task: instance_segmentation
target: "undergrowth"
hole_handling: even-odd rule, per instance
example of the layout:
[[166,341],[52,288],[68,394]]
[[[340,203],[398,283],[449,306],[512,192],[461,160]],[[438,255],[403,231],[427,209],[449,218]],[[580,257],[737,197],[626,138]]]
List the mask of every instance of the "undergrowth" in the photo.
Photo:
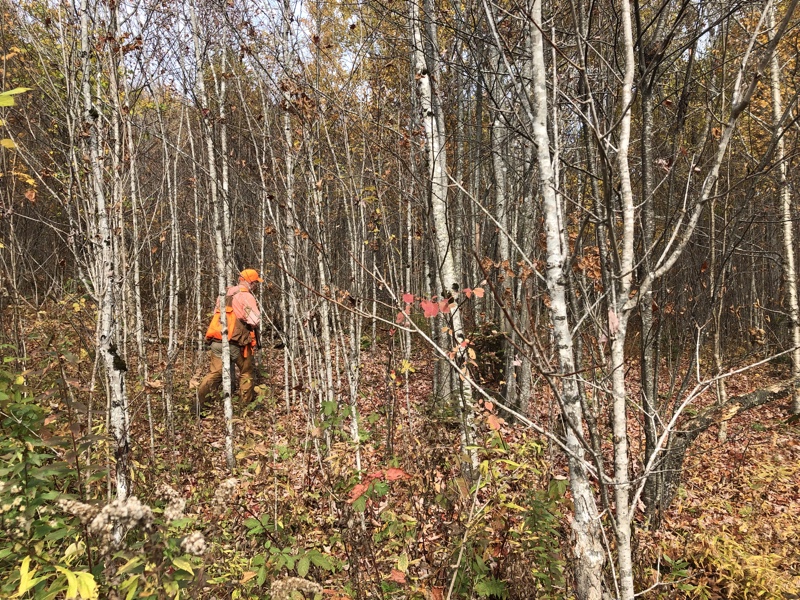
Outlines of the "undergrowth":
[[[141,500],[121,506],[110,501],[113,468],[100,398],[91,379],[94,356],[84,340],[91,308],[76,301],[60,315],[41,314],[30,340],[25,371],[6,358],[0,381],[0,597],[33,598],[292,598],[303,592],[316,598],[412,598],[572,599],[569,528],[570,498],[563,466],[542,440],[499,419],[490,403],[481,404],[476,420],[480,431],[479,470],[471,474],[455,428],[425,411],[429,377],[426,360],[415,358],[410,401],[399,402],[401,379],[386,377],[386,365],[365,359],[359,405],[324,401],[312,411],[300,406],[287,411],[279,393],[278,352],[262,361],[257,401],[236,409],[237,472],[231,475],[224,466],[221,415],[198,424],[192,416],[192,393],[175,389],[175,436],[163,423],[162,388],[137,381],[134,356],[129,365],[132,450],[132,492]],[[742,452],[740,439],[725,447],[702,446],[687,462],[687,477],[661,531],[639,534],[638,574],[647,598],[780,598],[798,594],[800,444],[790,426],[773,426],[775,417],[762,422],[741,424],[737,434],[755,442]],[[178,361],[174,380],[189,379],[194,368]],[[155,453],[150,452],[147,399],[153,413]],[[55,326],[71,320],[73,334]],[[355,450],[359,450],[363,468],[355,469]],[[360,435],[352,439],[354,418]],[[733,459],[720,453],[739,452]]]

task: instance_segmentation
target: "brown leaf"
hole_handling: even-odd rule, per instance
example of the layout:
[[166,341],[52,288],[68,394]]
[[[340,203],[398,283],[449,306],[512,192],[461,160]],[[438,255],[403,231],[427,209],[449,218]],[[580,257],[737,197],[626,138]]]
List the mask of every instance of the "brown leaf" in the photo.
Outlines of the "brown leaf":
[[397,583],[402,584],[406,584],[406,579],[405,574],[400,571],[396,569],[392,569],[390,575],[388,579]]
[[252,571],[245,571],[242,576],[242,577],[239,582],[240,583],[245,583],[256,576],[258,572]]
[[392,468],[386,469],[385,473],[385,477],[387,481],[394,481],[405,478],[410,476],[403,470],[398,468]]

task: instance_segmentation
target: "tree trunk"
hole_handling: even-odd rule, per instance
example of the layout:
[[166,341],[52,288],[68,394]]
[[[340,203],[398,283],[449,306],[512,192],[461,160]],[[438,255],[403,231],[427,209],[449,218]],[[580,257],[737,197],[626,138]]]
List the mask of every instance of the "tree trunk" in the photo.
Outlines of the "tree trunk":
[[103,168],[98,120],[100,107],[93,104],[91,90],[92,52],[89,40],[89,22],[90,18],[87,0],[82,0],[80,8],[81,26],[82,83],[83,105],[83,120],[89,136],[85,143],[89,165],[90,189],[94,200],[96,224],[96,238],[91,240],[94,260],[93,279],[94,294],[99,304],[98,317],[98,352],[102,357],[105,368],[108,387],[111,431],[114,443],[116,494],[118,499],[125,500],[129,493],[129,458],[127,402],[125,383],[126,364],[120,354],[115,339],[115,323],[117,312],[115,301],[116,269],[113,253],[114,244],[113,231],[109,225],[108,210],[105,199]]
[[[779,187],[783,219],[783,238],[784,254],[783,261],[786,298],[789,309],[789,324],[793,349],[790,355],[792,360],[792,378],[795,383],[792,393],[791,412],[796,415],[800,413],[800,352],[800,308],[798,304],[798,297],[794,239],[794,222],[792,212],[792,192],[788,182],[788,167],[785,146],[784,129],[781,123],[783,116],[783,107],[781,87],[779,57],[777,52],[774,48],[770,61],[771,88],[773,105],[774,131],[773,135],[777,140],[777,158],[779,170]],[[769,27],[771,31],[775,29],[775,8],[769,11]]]
[[[445,124],[443,112],[435,88],[439,74],[437,59],[439,54],[431,3],[426,0],[421,20],[417,0],[409,0],[413,50],[412,61],[417,83],[421,117],[424,127],[432,212],[435,230],[434,235],[442,300],[456,298],[460,291],[460,277],[456,275],[453,248],[448,229],[448,205],[447,201],[448,181],[445,143]],[[462,450],[469,455],[473,473],[478,465],[477,452],[466,448],[474,445],[475,437],[473,398],[470,386],[463,381],[457,381],[461,399],[462,433]],[[461,345],[465,338],[462,322],[462,315],[457,302],[450,302],[449,347],[444,349],[453,352],[459,365],[466,369],[466,348]],[[427,35],[427,39],[423,39],[423,29]]]
[[539,191],[542,198],[547,250],[546,276],[555,345],[558,350],[563,415],[566,422],[565,432],[574,509],[572,524],[575,546],[577,596],[583,600],[599,600],[602,596],[603,569],[605,561],[599,517],[592,486],[587,473],[581,437],[583,430],[583,417],[577,381],[572,336],[568,320],[565,283],[566,250],[562,245],[561,225],[563,217],[556,191],[549,146],[546,75],[542,29],[542,0],[534,0],[531,11],[532,25],[529,29],[531,52],[533,92],[533,137],[537,153],[536,157],[539,168]]

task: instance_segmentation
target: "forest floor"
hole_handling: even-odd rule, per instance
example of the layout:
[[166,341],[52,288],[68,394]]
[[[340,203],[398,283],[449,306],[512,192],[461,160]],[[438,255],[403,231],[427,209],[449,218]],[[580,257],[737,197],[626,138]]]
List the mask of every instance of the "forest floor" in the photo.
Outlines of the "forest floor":
[[[145,428],[137,428],[138,494],[154,489],[153,474],[172,483],[189,501],[189,508],[206,527],[213,546],[206,562],[204,591],[213,596],[258,597],[258,583],[298,574],[320,582],[331,597],[394,597],[445,598],[452,593],[515,598],[569,598],[568,492],[564,459],[523,426],[507,424],[490,403],[478,402],[482,490],[475,496],[460,474],[458,424],[443,406],[431,405],[431,361],[416,357],[406,393],[404,378],[392,372],[382,351],[364,354],[359,403],[359,477],[349,404],[327,406],[325,420],[311,419],[306,406],[284,405],[281,353],[271,350],[263,355],[257,401],[249,407],[236,406],[238,496],[221,516],[213,506],[212,494],[230,475],[224,460],[224,426],[220,406],[212,419],[196,422],[187,403],[180,407],[174,444],[157,443],[157,457],[149,457]],[[656,584],[646,597],[707,598],[786,597],[800,593],[800,430],[788,422],[785,402],[756,408],[729,421],[727,442],[718,442],[716,426],[701,435],[688,454],[682,484],[658,532],[641,531],[638,540],[639,578],[643,586]],[[738,376],[727,384],[732,397],[787,378],[785,369],[767,365]],[[540,395],[539,412],[545,420],[550,413],[546,392]],[[453,580],[454,564],[461,566],[461,575]]]
[[[225,464],[222,407],[216,407],[213,417],[199,421],[194,417],[195,383],[206,367],[203,356],[197,369],[179,366],[173,371],[175,419],[174,436],[164,426],[162,403],[165,362],[154,357],[151,386],[141,387],[132,364],[128,374],[132,435],[132,493],[160,512],[164,504],[157,491],[162,483],[170,485],[186,500],[186,512],[193,527],[203,531],[208,547],[189,597],[209,599],[264,598],[273,582],[296,576],[320,583],[330,599],[361,598],[572,598],[569,528],[570,500],[564,457],[523,425],[507,423],[492,402],[477,402],[479,486],[461,476],[468,457],[460,455],[459,421],[444,403],[431,400],[432,359],[418,352],[402,374],[402,361],[381,346],[364,351],[357,407],[359,440],[354,442],[353,409],[345,392],[314,412],[297,399],[288,408],[283,395],[283,355],[270,348],[259,356],[257,398],[249,407],[234,403],[236,470],[232,475]],[[647,598],[800,598],[800,425],[787,419],[787,400],[752,409],[728,421],[726,442],[718,442],[716,426],[703,433],[690,449],[679,489],[657,532],[643,529],[643,512],[637,513],[637,582]],[[66,433],[74,427],[52,393],[66,384],[78,398],[89,394],[92,357],[73,342],[60,343],[44,336],[42,344],[30,342],[28,368],[46,378],[57,376],[59,360],[67,370],[63,383],[54,380],[38,392],[54,412],[43,422]],[[767,363],[729,379],[727,392],[734,397],[788,378],[788,367]],[[530,416],[546,428],[555,427],[555,405],[548,388],[536,392]],[[86,497],[104,498],[106,485],[99,479]],[[304,380],[296,395],[307,399],[317,384]],[[151,453],[147,398],[153,413],[155,453]],[[635,394],[637,365],[630,364],[630,390]],[[639,424],[631,417],[631,439],[638,439]],[[692,411],[714,402],[708,392]],[[97,415],[94,432],[103,431]],[[85,328],[86,345],[92,330]]]

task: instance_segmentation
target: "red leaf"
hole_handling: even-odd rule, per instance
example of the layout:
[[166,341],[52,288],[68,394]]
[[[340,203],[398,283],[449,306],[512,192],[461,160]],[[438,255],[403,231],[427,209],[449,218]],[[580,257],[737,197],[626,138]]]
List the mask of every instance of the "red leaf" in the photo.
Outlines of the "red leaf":
[[494,407],[493,403],[491,402],[486,401],[484,404],[485,409],[490,412],[493,411]]
[[402,311],[401,311],[397,313],[396,322],[399,324],[403,324],[406,318],[406,313]]
[[450,312],[450,304],[448,299],[443,299],[438,303],[439,307],[439,310],[444,314],[446,314]]
[[490,414],[487,418],[487,423],[491,429],[496,431],[500,429],[501,425],[501,420],[494,414]]
[[427,300],[423,300],[419,303],[424,312],[425,318],[432,318],[438,315],[439,311],[439,307],[438,303]]
[[404,302],[408,304],[413,303],[414,299],[414,295],[410,293],[405,293],[402,298]]
[[400,571],[396,569],[392,569],[390,575],[388,579],[397,583],[402,584],[406,584],[406,579],[405,574]]
[[483,298],[484,296],[484,289],[480,287],[473,289],[474,295],[478,298]]
[[464,288],[463,291],[465,295],[467,298],[471,298],[473,291],[471,288]]
[[387,481],[394,481],[402,479],[410,476],[406,472],[401,469],[393,467],[385,470],[385,477]]
[[370,482],[376,479],[383,479],[384,475],[383,471],[376,471],[366,476],[366,482]]
[[355,501],[368,489],[370,483],[361,483],[356,485],[353,489],[350,494],[350,499],[349,497],[348,503],[352,504]]

